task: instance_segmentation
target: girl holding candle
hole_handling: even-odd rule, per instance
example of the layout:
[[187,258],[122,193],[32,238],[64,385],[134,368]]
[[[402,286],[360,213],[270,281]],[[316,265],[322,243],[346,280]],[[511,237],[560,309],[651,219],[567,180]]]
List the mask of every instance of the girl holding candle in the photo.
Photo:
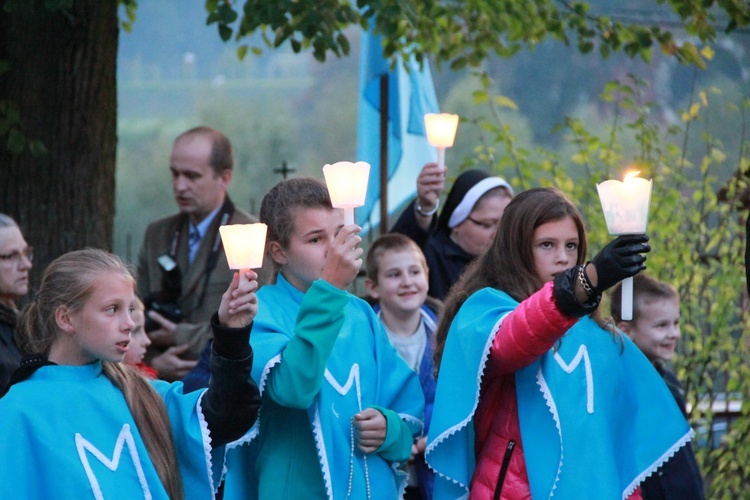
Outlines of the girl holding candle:
[[467,270],[450,294],[436,335],[439,376],[426,454],[427,463],[437,471],[434,498],[457,498],[468,493],[471,498],[559,498],[626,498],[639,492],[638,485],[694,435],[653,366],[628,339],[602,327],[595,314],[603,291],[644,269],[645,255],[650,249],[647,235],[619,236],[585,265],[587,244],[582,218],[573,204],[556,188],[534,188],[518,195],[506,208],[501,225],[490,249]]
[[446,170],[435,163],[428,163],[423,168],[417,180],[417,199],[403,211],[391,231],[407,235],[415,241],[423,251],[430,271],[429,282],[429,295],[441,300],[445,298],[449,289],[459,278],[468,264],[487,250],[491,244],[504,210],[514,194],[512,187],[503,179],[479,170],[467,170],[458,176],[438,217],[439,199],[444,187]]
[[266,252],[278,272],[275,284],[265,285],[257,292],[261,308],[253,326],[253,348],[256,358],[253,376],[260,385],[263,401],[258,424],[229,454],[224,499],[271,498],[340,499],[397,498],[406,476],[397,467],[410,458],[413,439],[420,434],[424,400],[418,376],[398,355],[369,304],[345,291],[362,266],[359,227],[353,224],[344,226],[343,210],[333,208],[325,184],[312,178],[295,178],[278,183],[265,195],[260,208],[260,221],[268,225]]
[[211,322],[215,337],[211,384],[207,390],[184,396],[181,383],[147,380],[136,369],[122,363],[135,324],[131,317],[135,299],[135,280],[118,257],[100,250],[88,249],[67,253],[49,264],[36,297],[23,314],[20,329],[29,351],[40,355],[25,358],[14,375],[8,392],[0,401],[0,498],[151,498],[156,499],[213,498],[214,486],[223,466],[224,444],[241,437],[255,421],[260,401],[258,389],[249,377],[252,355],[249,345],[250,324],[257,310],[254,280],[239,287],[236,273]]

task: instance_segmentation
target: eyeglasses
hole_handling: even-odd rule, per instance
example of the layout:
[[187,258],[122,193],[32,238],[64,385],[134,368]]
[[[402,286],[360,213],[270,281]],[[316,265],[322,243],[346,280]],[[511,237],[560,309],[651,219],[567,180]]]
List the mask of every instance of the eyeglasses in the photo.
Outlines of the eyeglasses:
[[15,251],[11,253],[7,254],[0,254],[0,261],[12,263],[17,264],[21,263],[22,259],[25,258],[30,262],[33,262],[33,247],[28,247],[21,251]]
[[471,217],[467,217],[467,219],[482,229],[487,230],[496,230],[499,226],[500,221],[498,220],[490,222],[485,222],[476,220]]

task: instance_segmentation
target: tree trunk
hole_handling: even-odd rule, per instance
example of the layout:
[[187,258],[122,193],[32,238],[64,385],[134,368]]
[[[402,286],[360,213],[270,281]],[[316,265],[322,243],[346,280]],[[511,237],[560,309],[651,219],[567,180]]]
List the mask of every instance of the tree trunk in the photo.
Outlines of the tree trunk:
[[[11,2],[0,0],[0,66],[7,62],[8,70],[0,73],[0,212],[7,213],[17,220],[29,244],[35,247],[35,260],[31,283],[38,286],[40,273],[51,260],[66,252],[87,247],[110,249],[113,240],[116,142],[116,67],[118,40],[117,0],[74,0],[70,9],[50,11],[37,1]],[[3,105],[18,108],[18,120],[10,126],[25,135],[26,141],[22,153],[14,153],[9,145],[9,134],[3,129]],[[32,154],[28,141],[40,141],[47,150],[44,154]],[[5,8],[11,3],[24,5],[5,13]]]

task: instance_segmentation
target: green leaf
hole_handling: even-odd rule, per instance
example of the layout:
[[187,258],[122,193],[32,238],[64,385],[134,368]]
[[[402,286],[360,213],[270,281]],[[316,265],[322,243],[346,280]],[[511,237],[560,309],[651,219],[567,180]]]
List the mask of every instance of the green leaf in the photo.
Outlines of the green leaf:
[[233,9],[229,3],[222,3],[219,7],[217,11],[220,21],[225,24],[230,24],[236,21],[238,17],[237,12]]
[[219,0],[206,0],[205,3],[205,10],[210,13],[211,13],[215,12],[218,8],[219,2]]
[[224,24],[218,24],[218,28],[219,34],[221,38],[224,42],[227,42],[231,38],[233,31],[230,27]]
[[342,33],[338,35],[336,39],[344,54],[344,55],[348,55],[350,51],[350,43],[346,36]]
[[473,92],[472,93],[473,101],[474,105],[482,104],[488,102],[489,100],[489,96],[487,91],[483,90],[477,90]]
[[494,96],[494,102],[499,106],[509,108],[515,110],[519,109],[517,105],[514,101],[509,98],[505,96]]
[[240,45],[237,49],[237,56],[240,61],[244,60],[248,50],[248,46],[243,44],[244,45]]
[[467,61],[466,57],[462,56],[459,56],[452,61],[450,65],[450,69],[453,71],[457,71],[466,67],[468,61]]

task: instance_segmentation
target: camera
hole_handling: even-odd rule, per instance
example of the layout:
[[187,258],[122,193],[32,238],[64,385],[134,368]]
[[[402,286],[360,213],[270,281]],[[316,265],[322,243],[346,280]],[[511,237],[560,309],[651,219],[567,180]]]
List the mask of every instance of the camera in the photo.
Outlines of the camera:
[[144,329],[147,333],[159,329],[160,325],[148,316],[148,311],[155,311],[167,319],[175,323],[179,323],[185,317],[179,305],[178,300],[181,294],[181,273],[177,264],[170,255],[166,254],[159,257],[157,261],[162,271],[162,288],[160,292],[152,294],[144,300],[146,315]]
[[[173,302],[161,302],[156,300],[152,300],[145,304],[146,312],[150,311],[154,311],[173,322],[178,323],[184,318],[182,311],[177,303]],[[146,314],[144,328],[147,333],[159,329],[161,326]]]

